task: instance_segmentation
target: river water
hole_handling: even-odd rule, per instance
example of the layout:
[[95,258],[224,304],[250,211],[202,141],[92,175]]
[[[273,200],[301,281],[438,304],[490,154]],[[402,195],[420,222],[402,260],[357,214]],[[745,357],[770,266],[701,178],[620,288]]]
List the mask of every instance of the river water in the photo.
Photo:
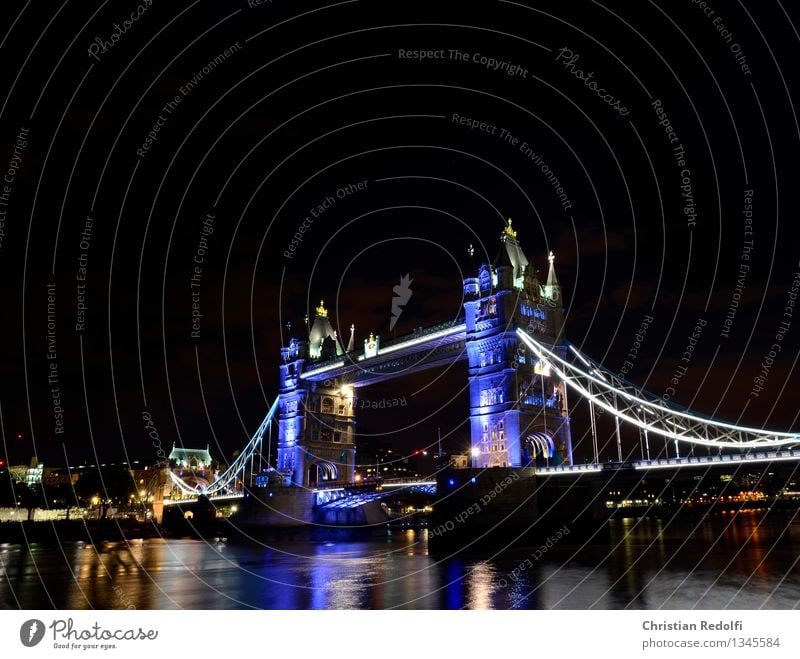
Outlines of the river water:
[[669,523],[654,519],[612,519],[607,533],[588,542],[571,534],[539,546],[478,555],[436,553],[429,544],[427,530],[392,531],[369,539],[325,541],[282,541],[262,545],[182,539],[155,539],[100,543],[97,547],[83,543],[0,545],[0,608],[203,609],[244,608],[283,609],[377,609],[400,608],[455,609],[561,608],[572,609],[652,609],[797,608],[800,604],[800,521],[788,517],[777,519],[746,513]]

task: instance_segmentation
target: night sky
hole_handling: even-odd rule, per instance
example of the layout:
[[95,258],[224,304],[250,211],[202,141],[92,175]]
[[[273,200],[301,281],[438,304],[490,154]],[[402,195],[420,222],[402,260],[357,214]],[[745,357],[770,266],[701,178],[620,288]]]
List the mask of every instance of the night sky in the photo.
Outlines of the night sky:
[[[800,288],[797,183],[800,11],[782,2],[341,2],[149,1],[43,3],[2,2],[0,92],[0,259],[3,343],[1,408],[4,451],[13,464],[37,454],[47,464],[157,458],[142,415],[148,414],[167,453],[174,441],[227,458],[254,433],[277,391],[280,345],[303,333],[304,319],[323,299],[344,342],[355,323],[357,346],[371,331],[386,338],[459,316],[469,244],[482,260],[495,258],[505,218],[511,217],[527,256],[544,279],[552,249],[567,305],[566,338],[617,373],[661,396],[683,366],[670,400],[719,417],[755,426],[797,430],[800,309],[791,306]],[[466,364],[385,383],[359,392],[366,399],[406,397],[405,408],[359,412],[359,433],[384,435],[403,452],[433,445],[440,426],[446,450],[464,450],[467,440]],[[411,299],[390,333],[392,289],[407,272],[413,278]],[[585,433],[585,414],[578,406],[573,424],[576,438]],[[643,321],[647,327],[635,358],[628,357]],[[308,217],[303,238],[291,251],[292,238]]]

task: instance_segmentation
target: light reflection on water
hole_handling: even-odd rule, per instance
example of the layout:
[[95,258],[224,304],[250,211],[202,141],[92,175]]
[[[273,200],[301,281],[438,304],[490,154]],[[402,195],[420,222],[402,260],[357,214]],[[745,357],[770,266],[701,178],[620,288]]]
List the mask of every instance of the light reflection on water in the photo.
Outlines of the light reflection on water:
[[724,517],[669,525],[656,519],[611,521],[608,533],[584,547],[577,537],[566,536],[537,560],[532,560],[533,548],[518,548],[498,556],[454,556],[431,554],[425,531],[395,532],[376,538],[332,542],[286,541],[266,547],[187,540],[152,540],[102,543],[98,548],[80,543],[66,543],[61,547],[45,544],[0,546],[0,606],[10,608],[161,608],[372,609],[396,608],[491,609],[524,608],[608,609],[627,608],[792,608],[800,603],[800,524],[762,521],[756,516],[742,515],[730,524]]

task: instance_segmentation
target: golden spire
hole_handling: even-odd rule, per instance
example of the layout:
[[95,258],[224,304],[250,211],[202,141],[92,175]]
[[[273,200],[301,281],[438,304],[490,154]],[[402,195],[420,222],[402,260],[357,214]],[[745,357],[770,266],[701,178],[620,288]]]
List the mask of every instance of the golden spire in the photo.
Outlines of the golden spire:
[[317,316],[325,318],[327,317],[328,313],[324,306],[324,300],[322,300],[321,299],[320,306],[316,308],[316,312]]
[[508,217],[507,224],[507,225],[505,229],[505,234],[510,237],[515,238],[517,237],[517,233],[512,227],[512,219]]

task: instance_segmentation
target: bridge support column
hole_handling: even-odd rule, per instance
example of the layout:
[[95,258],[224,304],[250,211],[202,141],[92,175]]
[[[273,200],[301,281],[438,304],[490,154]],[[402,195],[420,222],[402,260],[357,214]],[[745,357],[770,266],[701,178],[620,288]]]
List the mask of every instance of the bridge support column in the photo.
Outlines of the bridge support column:
[[307,479],[306,477],[307,471],[306,450],[304,446],[298,445],[294,447],[294,469],[292,473],[292,484],[294,485],[303,486],[307,484]]

